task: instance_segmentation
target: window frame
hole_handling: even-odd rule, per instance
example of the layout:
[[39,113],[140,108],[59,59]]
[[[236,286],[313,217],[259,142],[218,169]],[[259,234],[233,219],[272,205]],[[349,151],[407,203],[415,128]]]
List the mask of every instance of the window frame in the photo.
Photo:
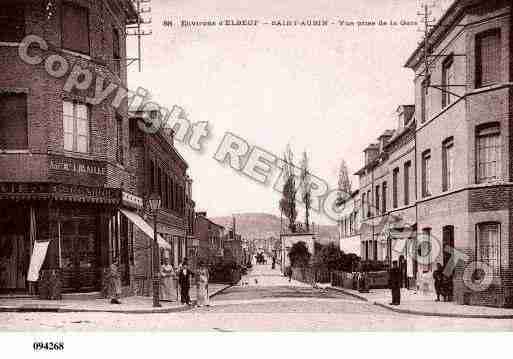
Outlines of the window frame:
[[411,161],[407,161],[404,165],[404,177],[403,175],[404,183],[404,205],[406,206],[410,205],[410,177],[412,165]]
[[[501,271],[502,264],[502,250],[501,246],[502,242],[502,234],[501,236],[502,225],[500,222],[494,221],[487,221],[485,222],[477,223],[476,228],[475,255],[476,261],[484,263],[493,269],[493,274],[501,276],[502,269]],[[497,242],[495,246],[495,266],[490,265],[490,257],[487,258],[488,261],[484,261],[481,255],[481,234],[484,232],[483,229],[484,226],[496,226],[497,239],[496,237]]]
[[430,163],[432,158],[431,154],[431,150],[427,150],[422,153],[421,162],[421,168],[422,190],[422,197],[424,198],[432,196],[431,188],[431,172]]
[[398,194],[399,178],[399,174],[400,170],[399,167],[397,167],[393,169],[392,186],[392,205],[393,209],[399,208],[398,207],[399,202],[398,199]]
[[[479,33],[475,35],[475,88],[481,88],[494,85],[501,82],[502,72],[502,33],[501,28],[494,28]],[[483,65],[482,40],[488,36],[497,36],[497,45],[498,45],[495,56],[491,56],[492,59],[498,62],[494,64],[497,66],[496,73],[497,78],[489,81],[483,81]]]
[[451,84],[454,83],[450,80],[454,80],[454,56],[451,54],[443,61],[442,66],[442,109],[443,109],[449,106],[453,103],[452,96],[450,92]]
[[[13,97],[20,98],[21,102],[23,102],[22,106],[24,110],[24,142],[22,146],[18,148],[18,145],[14,145],[17,147],[11,147],[6,144],[4,147],[1,143],[0,146],[0,150],[15,151],[25,151],[29,149],[29,129],[28,106],[28,93],[13,93],[7,92],[5,93],[0,93],[0,99],[2,98]],[[2,118],[0,118],[0,121],[2,121]]]
[[123,118],[120,114],[116,114],[115,119],[116,117],[116,160],[118,164],[123,165],[124,165],[124,149],[123,132],[124,134],[123,127]]
[[[449,137],[442,142],[442,191],[446,192],[454,188],[454,147],[455,149],[454,142],[454,137]],[[448,153],[451,151],[452,156],[449,161]]]
[[[18,22],[12,20],[9,15],[13,14],[8,14],[5,24],[11,25],[13,27],[9,30],[13,30],[12,33],[7,32],[6,29],[2,29],[2,34],[7,37],[0,40],[0,42],[7,43],[21,43],[23,39],[27,34],[26,17],[26,13],[25,4],[20,4],[14,1],[8,1],[7,3],[2,5],[6,9],[10,8],[12,12],[16,12],[15,16],[22,19],[18,19]],[[21,28],[18,34],[16,27],[22,26],[22,30]],[[7,35],[12,35],[15,34],[14,38],[8,38]]]
[[[503,156],[502,151],[503,147],[501,126],[499,122],[491,122],[476,127],[475,134],[475,154],[476,158],[475,162],[476,180],[476,184],[490,183],[499,182],[502,178]],[[496,167],[496,173],[495,177],[491,177],[485,174],[485,177],[481,177],[481,165],[483,164],[481,160],[481,141],[485,138],[496,137],[498,143],[494,146],[487,147],[487,149],[495,147],[497,156],[495,159]],[[493,161],[484,163],[492,163]]]
[[[90,56],[91,54],[91,29],[90,10],[89,8],[68,0],[69,1],[63,1],[61,5],[61,14],[60,18],[61,22],[61,47],[66,50],[85,55]],[[65,46],[64,34],[65,32],[65,25],[66,21],[64,19],[64,6],[69,6],[71,7],[83,9],[86,11],[87,23],[87,48],[88,48],[87,52]]]
[[[66,99],[62,101],[62,114],[63,136],[63,148],[65,152],[74,153],[89,154],[91,151],[91,106],[86,103],[74,100],[66,100]],[[87,116],[87,126],[84,128],[87,128],[86,145],[87,147],[85,151],[80,151],[78,143],[79,137],[84,137],[84,135],[79,134],[79,126],[78,121],[84,121],[85,119],[78,117],[78,110],[81,105],[86,110]],[[72,148],[70,149],[66,147],[66,135],[70,133],[67,130],[66,132],[65,121],[71,117],[64,112],[64,107],[66,103],[71,104],[73,111],[72,117],[73,123],[73,128],[71,133],[72,139]]]
[[388,186],[386,181],[382,183],[382,184],[381,207],[381,212],[384,216],[386,214],[387,210],[387,194]]

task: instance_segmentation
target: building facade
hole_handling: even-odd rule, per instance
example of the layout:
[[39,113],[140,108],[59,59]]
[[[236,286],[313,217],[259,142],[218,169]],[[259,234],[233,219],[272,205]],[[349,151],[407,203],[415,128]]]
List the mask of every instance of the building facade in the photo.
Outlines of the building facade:
[[411,286],[434,291],[432,275],[437,263],[441,263],[450,282],[450,296],[459,303],[498,306],[513,306],[512,237],[513,192],[512,139],[510,134],[512,121],[512,7],[510,1],[457,0],[447,11],[430,32],[426,40],[412,55],[406,65],[415,72],[415,106],[401,106],[398,111],[399,124],[394,131],[387,131],[373,144],[366,149],[364,167],[359,171],[362,214],[361,237],[366,258],[388,262],[395,260],[404,263]]
[[[123,285],[128,285],[130,268],[129,242],[120,240],[118,215],[123,193],[132,194],[135,190],[129,169],[125,165],[128,142],[128,129],[127,101],[121,97],[115,107],[111,106],[112,97],[103,102],[96,101],[94,84],[98,81],[125,88],[127,84],[125,26],[137,21],[138,16],[130,1],[94,1],[72,0],[51,2],[23,0],[2,2],[0,47],[0,201],[1,291],[28,293],[27,274],[30,265],[37,269],[43,262],[39,278],[40,288],[50,276],[56,281],[63,292],[90,291],[101,290],[103,271],[114,262],[119,262]],[[47,242],[40,253],[32,253],[36,242]],[[87,86],[87,74],[91,74],[92,86]]]
[[357,190],[352,193],[350,197],[343,201],[342,206],[342,210],[340,216],[340,220],[338,225],[340,241],[339,242],[339,247],[341,251],[348,254],[352,253],[361,257],[364,252],[364,242],[362,242],[360,237],[361,223],[361,213],[362,213],[359,196],[359,191]]
[[202,262],[204,264],[212,264],[216,263],[218,259],[222,259],[224,254],[223,247],[223,241],[225,237],[225,228],[209,219],[206,212],[197,212],[195,218],[195,237],[198,241],[198,251],[197,258],[198,262]]
[[[139,198],[147,199],[153,194],[157,194],[161,199],[161,207],[156,218],[157,232],[164,241],[160,246],[160,260],[162,264],[167,259],[171,265],[177,268],[187,256],[187,239],[191,232],[189,212],[191,205],[192,182],[187,173],[188,165],[175,148],[173,140],[174,131],[164,128],[153,134],[144,131],[148,117],[161,116],[159,111],[146,111],[150,107],[145,105],[145,111],[136,111],[130,112],[130,162],[135,174],[136,194]],[[151,290],[151,274],[150,265],[152,237],[139,229],[135,231],[134,240],[136,249],[134,253],[134,279],[137,294],[149,294]],[[150,210],[146,206],[139,210],[140,217],[152,224],[154,219]]]

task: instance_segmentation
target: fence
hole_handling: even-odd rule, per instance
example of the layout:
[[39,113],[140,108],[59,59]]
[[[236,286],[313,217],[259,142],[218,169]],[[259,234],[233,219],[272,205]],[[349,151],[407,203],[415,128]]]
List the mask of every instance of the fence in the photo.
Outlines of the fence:
[[[358,287],[357,273],[352,273],[340,271],[331,271],[315,269],[310,267],[304,268],[293,268],[292,278],[298,281],[311,284],[316,283],[329,283],[333,286],[343,288],[356,290]],[[380,271],[378,272],[367,272],[366,275],[368,285],[370,289],[387,288],[389,276],[388,272],[384,271]]]

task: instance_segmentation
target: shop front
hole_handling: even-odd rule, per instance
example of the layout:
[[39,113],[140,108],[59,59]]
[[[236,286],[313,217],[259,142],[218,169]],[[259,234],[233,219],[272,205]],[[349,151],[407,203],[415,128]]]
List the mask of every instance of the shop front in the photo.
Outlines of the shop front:
[[91,292],[100,290],[101,286],[103,269],[111,264],[111,253],[114,236],[115,222],[113,218],[120,201],[120,191],[116,189],[45,183],[4,183],[0,185],[0,293],[9,294],[39,295],[43,297],[60,298],[62,293],[77,292]]

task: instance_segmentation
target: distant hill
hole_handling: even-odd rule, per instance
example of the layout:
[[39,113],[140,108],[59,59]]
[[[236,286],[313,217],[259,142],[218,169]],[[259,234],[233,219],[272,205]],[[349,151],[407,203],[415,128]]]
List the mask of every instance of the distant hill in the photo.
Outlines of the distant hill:
[[[269,238],[270,237],[279,238],[281,225],[280,217],[271,214],[261,213],[242,213],[240,214],[235,214],[234,216],[236,220],[236,232],[242,235],[242,237],[250,240],[255,239]],[[334,225],[315,225],[316,232],[319,232],[319,239],[322,243],[331,241],[338,240],[338,228]],[[233,219],[230,215],[225,217],[214,217],[210,219],[214,222],[228,228],[232,228]],[[284,217],[283,223],[286,227],[286,220]]]

